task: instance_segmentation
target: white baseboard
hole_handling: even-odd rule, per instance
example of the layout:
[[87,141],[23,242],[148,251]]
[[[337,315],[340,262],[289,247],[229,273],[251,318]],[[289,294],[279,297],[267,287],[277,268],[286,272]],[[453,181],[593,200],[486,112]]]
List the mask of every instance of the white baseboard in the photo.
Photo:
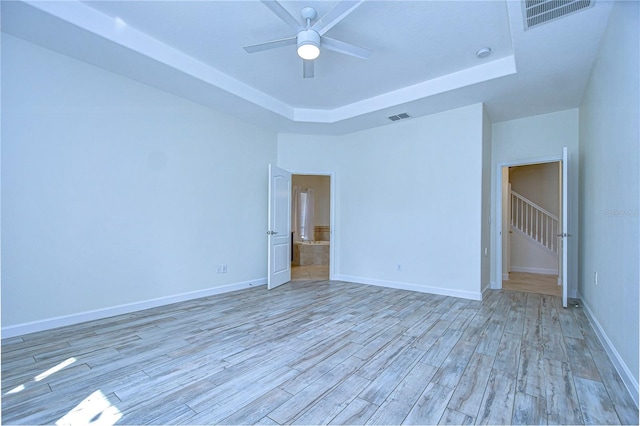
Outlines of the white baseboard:
[[558,275],[558,271],[557,269],[549,268],[541,268],[527,267],[511,266],[511,271],[514,272],[521,272],[537,274],[554,275]]
[[360,277],[345,275],[336,275],[334,279],[341,281],[378,286],[404,290],[414,291],[433,294],[462,298],[474,300],[482,300],[482,293],[478,292],[458,290],[438,287],[434,287],[415,284],[374,279],[364,277]]
[[578,294],[587,317],[591,323],[592,327],[625,385],[637,408],[639,405],[639,386],[638,382],[633,375],[610,340],[602,327],[592,312],[589,306],[585,302],[583,298]]
[[267,284],[267,278],[260,279],[230,284],[212,288],[131,303],[63,316],[4,327],[2,327],[2,338],[8,338],[36,332],[43,331],[93,320],[101,319],[171,304],[185,301],[254,287]]
[[508,281],[509,279],[509,274],[507,273],[503,274],[502,275],[502,280],[504,281]]

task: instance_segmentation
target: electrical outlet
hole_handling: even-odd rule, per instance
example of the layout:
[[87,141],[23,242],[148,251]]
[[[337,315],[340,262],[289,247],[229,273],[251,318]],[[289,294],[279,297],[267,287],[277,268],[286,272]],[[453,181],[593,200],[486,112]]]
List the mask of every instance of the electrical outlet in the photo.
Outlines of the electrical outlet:
[[217,266],[216,273],[218,274],[222,274],[227,273],[227,264],[221,264]]
[[227,273],[227,264],[223,264],[222,267],[222,273]]
[[593,281],[594,279],[594,283],[597,287],[598,283],[598,274],[597,272],[598,271],[594,272],[594,276]]

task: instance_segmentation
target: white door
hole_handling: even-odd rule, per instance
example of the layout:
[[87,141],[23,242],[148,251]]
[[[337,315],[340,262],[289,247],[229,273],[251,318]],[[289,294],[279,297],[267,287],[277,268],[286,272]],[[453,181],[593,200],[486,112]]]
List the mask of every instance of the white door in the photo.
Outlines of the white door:
[[268,227],[268,289],[272,289],[291,280],[291,172],[269,165],[269,191]]
[[565,309],[568,305],[568,266],[568,237],[570,237],[568,223],[568,174],[569,166],[568,151],[567,147],[563,147],[563,159],[561,165],[561,195],[562,199],[561,212],[561,232],[559,235],[559,242],[561,246],[561,255],[559,259],[560,263],[562,290],[562,302]]

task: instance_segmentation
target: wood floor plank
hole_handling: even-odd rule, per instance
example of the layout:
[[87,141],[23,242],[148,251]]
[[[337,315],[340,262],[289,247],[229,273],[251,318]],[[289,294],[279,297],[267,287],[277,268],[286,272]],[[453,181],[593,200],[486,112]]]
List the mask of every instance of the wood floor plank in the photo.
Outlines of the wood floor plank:
[[300,353],[298,359],[290,365],[291,367],[301,371],[304,371],[316,365],[337,352],[340,352],[347,344],[348,340],[341,338],[339,333],[335,339],[331,339],[330,341],[321,343],[307,349],[302,353]]
[[476,424],[510,424],[512,417],[514,403],[516,382],[514,374],[500,370],[492,369],[487,386],[480,407],[477,419]]
[[117,424],[214,424],[267,424],[306,423],[322,424],[413,423],[467,424],[480,423],[548,424],[559,423],[638,423],[638,410],[582,309],[572,306],[563,310],[559,297],[511,291],[488,290],[479,301],[357,284],[317,280],[295,282],[270,290],[259,287],[212,296],[3,340],[0,348],[2,359],[2,421],[13,424],[52,424],[70,412],[80,403],[99,389],[113,412],[123,415]]
[[468,300],[456,300],[446,311],[442,313],[441,319],[443,320],[454,321],[459,315],[463,313],[469,302]]
[[545,358],[566,361],[569,359],[559,320],[559,316],[556,308],[552,308],[545,311],[547,312],[542,316],[543,336],[543,353]]
[[481,332],[476,350],[476,352],[486,354],[484,355],[496,356],[501,336],[505,327],[505,322],[502,320],[492,318],[487,324],[484,330]]
[[330,425],[364,425],[367,421],[379,407],[379,406],[368,401],[358,398],[356,398],[348,404],[342,411],[329,422]]
[[482,331],[486,328],[487,324],[491,317],[483,314],[478,311],[478,313],[476,313],[468,324],[461,337],[461,340],[471,342],[475,344],[479,341]]
[[311,384],[316,381],[357,352],[361,349],[362,346],[349,342],[342,348],[320,362],[297,375],[282,385],[281,388],[292,394],[296,394]]
[[375,355],[370,359],[365,361],[359,369],[358,374],[370,380],[374,380],[383,370],[393,363],[395,359],[399,357],[412,346],[410,345],[415,339],[409,336],[401,335],[392,341]]
[[578,339],[565,336],[564,340],[566,347],[568,359],[573,376],[598,381],[602,381],[596,365],[587,346],[586,342],[582,338]]
[[542,314],[541,299],[540,295],[534,294],[527,294],[526,303],[525,314],[522,343],[521,347],[525,348],[529,347],[532,349],[542,352],[544,345],[542,330]]
[[517,380],[517,391],[538,397],[546,397],[545,365],[543,355],[541,351],[533,349],[530,347],[522,347],[520,355]]
[[358,396],[362,399],[370,402],[379,406],[388,396],[394,390],[394,384],[398,384],[414,366],[424,354],[424,351],[414,348],[409,348],[397,357],[397,358],[389,367],[385,369],[379,374],[370,383]]
[[243,407],[251,403],[276,387],[296,374],[297,371],[285,366],[284,366],[260,378],[246,381],[244,384],[238,385],[231,390],[227,390],[218,397],[201,404],[190,402],[185,403],[197,413],[189,419],[189,423],[202,424],[219,424],[224,419],[230,416],[237,411],[238,407]]
[[462,311],[456,318],[451,321],[451,325],[448,327],[451,329],[464,331],[469,324],[477,313],[476,309],[469,308],[469,302]]
[[[270,362],[266,360],[256,365],[251,365],[239,370],[234,370],[235,374],[231,376],[225,376],[229,378],[224,381],[219,380],[218,373],[206,378],[215,386],[206,391],[199,392],[188,401],[188,405],[198,413],[211,407],[211,401],[219,401],[246,387],[250,387],[255,385],[255,383],[264,381],[264,377],[270,377],[275,374],[274,382],[266,382],[267,389],[264,389],[264,393],[272,388],[274,383],[280,384],[280,380],[288,380],[299,372],[286,366],[286,362],[295,358],[294,355],[287,353],[275,353],[275,357],[280,357],[286,361],[281,363]],[[234,366],[227,368],[227,370],[233,370]]]
[[223,419],[221,423],[230,425],[239,424],[254,424],[259,422],[269,413],[292,397],[292,395],[285,391],[279,388],[274,388],[251,402],[224,419]]
[[493,368],[516,375],[515,374],[518,370],[521,352],[520,348],[521,346],[521,335],[516,335],[505,331],[502,336],[498,347]]
[[373,415],[367,420],[366,424],[401,424],[413,406],[428,384],[436,369],[430,365],[422,363],[417,363],[414,367],[403,379]]
[[376,337],[355,354],[355,356],[363,360],[369,359],[374,356],[377,352],[381,350],[391,342],[395,338],[400,334],[405,331],[405,328],[400,326],[392,326]]
[[339,365],[305,388],[283,404],[268,414],[268,417],[281,424],[285,423],[289,423],[304,413],[307,409],[320,400],[329,391],[355,372],[362,362],[359,358],[351,357],[343,363]]
[[513,413],[511,424],[518,425],[547,425],[546,402],[546,398],[533,396],[522,392],[516,392],[515,397]]
[[568,337],[579,339],[583,339],[582,330],[573,314],[569,309],[573,309],[572,307],[567,309],[558,309],[559,318],[563,336]]
[[504,331],[515,334],[522,334],[524,326],[525,310],[525,306],[521,307],[512,307],[509,312],[507,316],[505,327]]
[[440,337],[447,329],[450,325],[451,321],[436,320],[432,327],[427,330],[424,334],[415,340],[414,346],[418,348],[426,351],[430,350],[432,346]]
[[353,389],[362,389],[368,385],[370,381],[360,376],[354,374],[348,377],[337,386],[331,390],[293,422],[293,424],[309,425],[310,424],[327,424],[343,410],[356,397]]
[[471,425],[475,423],[475,418],[471,416],[446,408],[441,418],[438,423],[444,425]]
[[477,417],[480,406],[492,367],[495,357],[476,352],[471,358],[461,378],[457,385],[448,407],[454,410],[468,415],[472,417]]
[[583,416],[585,424],[598,425],[620,424],[620,421],[617,415],[613,404],[602,383],[578,377],[574,377],[574,381],[578,398],[580,402],[580,406]]
[[410,316],[398,323],[398,326],[406,327],[405,335],[418,338],[424,335],[440,318],[442,314],[432,311],[428,311],[422,313],[421,317],[418,313],[413,314],[416,316]]
[[[190,418],[197,413],[184,403],[185,398],[189,398],[190,392],[198,392],[198,387],[201,383],[197,382],[162,398],[152,398],[142,406],[136,405],[131,407],[123,412],[123,416],[120,423],[125,424],[161,424],[176,423]],[[122,403],[120,403],[118,408],[123,409]],[[201,381],[206,383],[210,386],[211,382]]]
[[588,330],[584,330],[585,341],[595,363],[602,381],[608,391],[622,424],[639,424],[639,412],[620,377],[615,368],[598,339],[593,329]]
[[545,367],[546,389],[548,422],[554,424],[584,424],[583,417],[575,389],[574,382],[567,362],[551,359],[544,359]]
[[557,283],[557,275],[548,275],[520,272],[509,272],[509,279],[503,281],[503,289],[518,292],[544,294],[561,297],[562,288]]
[[453,389],[456,387],[466,368],[474,352],[475,346],[476,346],[474,342],[470,342],[460,339],[437,371],[433,378],[434,382],[446,387]]
[[405,418],[402,424],[417,425],[424,425],[437,424],[439,420],[442,416],[452,395],[453,390],[431,382],[420,396]]
[[424,355],[421,361],[439,367],[447,357],[451,350],[458,342],[463,333],[459,330],[447,329],[432,346],[430,350]]

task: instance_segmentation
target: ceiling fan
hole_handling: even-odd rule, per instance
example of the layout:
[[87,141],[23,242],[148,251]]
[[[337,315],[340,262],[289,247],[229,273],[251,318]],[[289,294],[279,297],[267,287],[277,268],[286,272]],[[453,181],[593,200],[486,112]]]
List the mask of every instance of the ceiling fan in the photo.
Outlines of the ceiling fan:
[[327,37],[324,34],[338,23],[361,4],[365,0],[355,1],[342,1],[321,18],[313,22],[317,16],[316,10],[311,7],[304,7],[300,12],[304,21],[303,25],[294,17],[279,3],[275,0],[261,0],[262,3],[296,32],[295,36],[244,47],[248,53],[254,53],[285,46],[296,44],[299,57],[303,59],[303,78],[314,78],[314,60],[320,55],[320,48],[363,59],[368,59],[372,51],[348,43]]

